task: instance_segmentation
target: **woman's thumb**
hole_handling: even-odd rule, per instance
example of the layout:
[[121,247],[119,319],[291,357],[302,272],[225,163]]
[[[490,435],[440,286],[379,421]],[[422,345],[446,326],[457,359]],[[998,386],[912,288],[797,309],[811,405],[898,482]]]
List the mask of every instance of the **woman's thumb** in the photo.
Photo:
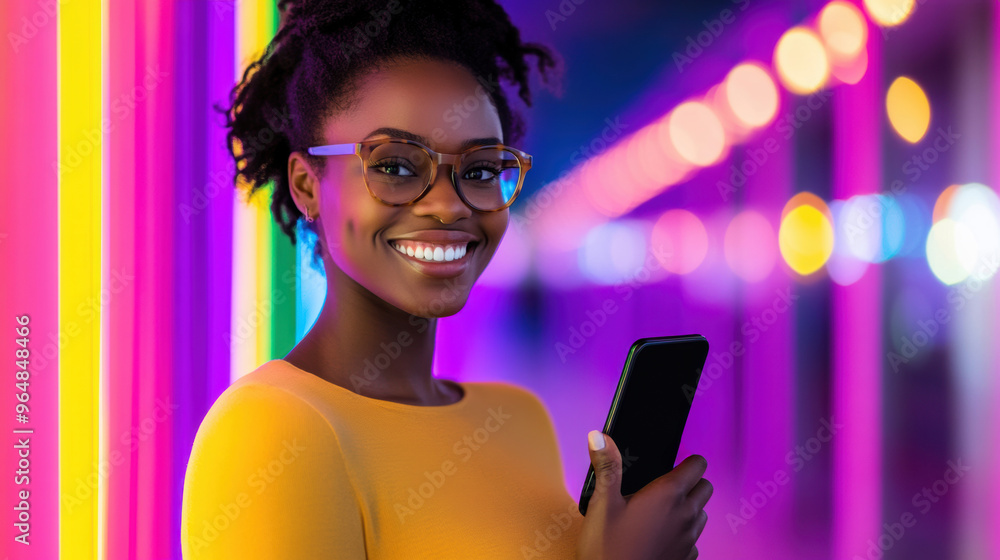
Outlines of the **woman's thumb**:
[[591,498],[591,503],[595,500],[602,501],[609,499],[622,499],[621,493],[622,459],[620,453],[611,437],[597,430],[593,430],[588,433],[589,451],[591,462],[595,472],[595,485],[594,492]]

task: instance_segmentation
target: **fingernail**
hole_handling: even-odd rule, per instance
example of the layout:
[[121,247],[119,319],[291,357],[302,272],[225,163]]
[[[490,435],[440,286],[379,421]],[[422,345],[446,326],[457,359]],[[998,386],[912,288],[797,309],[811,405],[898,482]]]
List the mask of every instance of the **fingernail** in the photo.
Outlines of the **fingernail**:
[[588,433],[588,437],[590,449],[595,451],[602,450],[605,446],[605,441],[603,435],[603,433],[597,430],[592,430]]

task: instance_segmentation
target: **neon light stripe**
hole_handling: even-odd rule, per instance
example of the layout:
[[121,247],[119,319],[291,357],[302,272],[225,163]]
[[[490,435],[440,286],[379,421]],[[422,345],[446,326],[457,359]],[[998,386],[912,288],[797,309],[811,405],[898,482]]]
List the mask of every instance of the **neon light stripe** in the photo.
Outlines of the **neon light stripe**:
[[[865,554],[867,539],[877,540],[881,531],[882,451],[881,399],[882,395],[882,322],[881,267],[869,267],[861,279],[848,287],[832,283],[832,415],[836,422],[845,425],[832,440],[833,461],[832,470],[833,527],[831,535],[835,558],[851,558]],[[880,35],[874,30],[869,30],[868,67],[865,75],[855,86],[840,86],[834,99],[833,192],[835,198],[846,199],[854,195],[881,191],[881,142],[880,138],[882,61]]]
[[[992,154],[1000,153],[1000,106],[996,102],[1000,97],[1000,2],[992,3],[993,18],[992,33],[992,83],[990,92],[987,99],[995,100],[989,108],[992,112]],[[985,429],[984,433],[996,434],[1000,426],[1000,383],[1000,345],[992,345],[991,367],[993,374],[988,376],[993,382],[992,409],[994,411],[993,430]],[[991,507],[990,518],[986,520],[989,527],[1000,527],[1000,481],[993,475],[991,492],[986,495]],[[994,281],[994,308],[991,327],[992,340],[1000,339],[1000,297],[996,297],[998,290]],[[993,189],[1000,195],[1000,158],[993,157],[991,173]],[[987,550],[987,557],[1000,558],[1000,531],[990,531],[991,539],[991,550]],[[996,473],[1000,467],[1000,442],[994,437],[989,440],[993,441],[992,458],[992,467],[989,472]]]
[[[0,487],[4,501],[12,508],[20,503],[20,491],[29,491],[30,519],[29,547],[13,540],[23,534],[15,525],[14,509],[9,509],[9,520],[0,531],[11,560],[58,557],[59,521],[59,348],[59,214],[58,180],[52,164],[58,159],[58,25],[56,12],[42,12],[37,4],[26,2],[4,2],[0,4],[0,21],[7,43],[0,53],[0,75],[9,86],[0,89],[0,127],[10,135],[0,154],[0,165],[7,173],[0,190],[0,261],[5,267],[0,298],[0,321],[10,337],[5,339],[9,360],[21,346],[15,344],[15,318],[27,314],[28,386],[28,422],[20,423],[15,416],[13,395],[7,397],[11,407],[0,418],[0,427],[9,438],[0,451],[0,462],[16,471],[19,457],[15,438],[30,437],[30,479],[17,481],[11,472]],[[18,395],[21,391],[13,371],[8,369],[5,380]],[[12,430],[33,429],[31,434],[14,434]],[[25,18],[35,26],[29,37]],[[18,367],[10,360],[7,368]]]
[[[272,316],[267,310],[270,303],[272,259],[271,241],[273,228],[269,210],[269,187],[254,195],[249,206],[243,200],[241,190],[234,209],[233,314],[230,331],[232,346],[231,380],[236,380],[270,358],[271,334],[268,325]],[[262,51],[273,34],[276,21],[276,9],[273,3],[249,0],[237,4],[236,27],[236,80],[240,79],[248,63]],[[247,188],[241,181],[237,188]]]
[[[105,218],[108,270],[117,272],[120,278],[128,279],[107,308],[108,324],[104,332],[109,343],[107,360],[108,438],[103,446],[109,458],[109,477],[106,520],[102,535],[107,541],[107,557],[126,558],[135,556],[135,477],[138,462],[127,440],[123,442],[119,436],[128,433],[134,421],[134,385],[136,378],[136,311],[142,305],[137,296],[136,279],[138,272],[135,261],[137,210],[136,114],[133,109],[122,114],[112,112],[109,116],[115,124],[115,132],[107,138],[108,162],[108,212]],[[121,92],[130,92],[136,83],[137,49],[136,2],[111,2],[108,6],[107,72],[108,90],[118,100]]]
[[129,435],[141,443],[130,446],[137,464],[132,474],[135,485],[132,497],[134,502],[135,558],[165,558],[169,553],[169,482],[171,478],[169,457],[172,428],[169,405],[174,367],[169,349],[173,346],[173,250],[175,205],[171,185],[175,185],[173,165],[161,163],[174,161],[173,137],[169,132],[174,125],[172,80],[177,78],[170,38],[174,23],[174,3],[150,4],[139,3],[136,13],[138,47],[135,70],[136,89],[141,88],[146,97],[136,97],[136,180],[133,187],[136,191],[136,283],[138,302],[135,318],[135,366],[133,370],[133,417]]
[[[70,0],[59,5],[59,160],[63,166],[59,184],[60,227],[59,232],[59,303],[60,325],[64,328],[77,327],[80,333],[65,338],[61,348],[62,373],[60,381],[60,494],[70,494],[79,484],[87,485],[98,459],[99,405],[100,309],[93,309],[101,294],[101,183],[103,142],[102,134],[101,1],[97,0]],[[60,558],[93,558],[97,551],[98,488],[90,488],[90,492],[74,495],[75,500],[63,500],[61,504]],[[87,316],[81,316],[80,309],[89,309]]]

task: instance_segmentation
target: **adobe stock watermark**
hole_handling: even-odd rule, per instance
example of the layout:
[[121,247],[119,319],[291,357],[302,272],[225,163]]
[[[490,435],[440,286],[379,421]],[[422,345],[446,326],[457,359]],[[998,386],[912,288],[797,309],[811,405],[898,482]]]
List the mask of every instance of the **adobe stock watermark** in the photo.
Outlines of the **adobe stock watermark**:
[[186,225],[190,224],[193,218],[207,208],[213,199],[223,192],[231,192],[235,171],[235,167],[231,165],[224,169],[218,169],[210,173],[209,180],[200,187],[192,192],[190,204],[186,202],[180,203],[178,207],[181,217]]
[[60,321],[56,333],[49,332],[45,343],[41,350],[32,354],[34,367],[39,370],[43,370],[50,361],[56,359],[69,340],[81,334],[86,327],[95,321],[99,321],[100,315],[108,310],[115,296],[122,292],[131,286],[135,280],[134,271],[127,268],[123,268],[110,271],[106,285],[102,286],[96,299],[91,296],[79,303],[75,309],[74,320]]
[[[901,21],[905,18],[912,18],[914,14],[918,11],[919,7],[925,4],[929,0],[917,0],[910,2],[900,0],[896,0],[892,6],[892,11],[886,19],[893,21]],[[887,26],[879,25],[882,35],[884,40],[888,40],[891,33],[903,26],[899,25]]]
[[571,501],[564,512],[558,512],[550,515],[551,521],[543,528],[534,530],[534,538],[531,545],[522,545],[521,550],[522,558],[529,559],[545,558],[547,552],[551,550],[553,544],[569,533],[568,529],[575,522],[581,522],[577,504]]
[[40,0],[35,3],[38,9],[28,16],[22,17],[20,22],[14,22],[21,25],[17,28],[18,32],[10,31],[6,34],[13,53],[18,54],[21,48],[27,44],[45,27],[57,19],[59,5],[65,4],[68,0]]
[[555,31],[558,24],[566,22],[568,18],[576,12],[577,7],[583,4],[587,0],[561,0],[555,10],[549,9],[545,11],[544,15],[552,31]]
[[256,335],[258,329],[262,327],[274,314],[276,306],[284,304],[294,292],[298,273],[296,266],[292,265],[281,272],[280,281],[272,285],[271,298],[262,301],[256,300],[253,309],[244,314],[233,327],[233,329],[221,335],[229,347],[234,349]]
[[[233,160],[229,159],[223,169],[217,169],[210,174],[209,180],[199,188],[192,191],[190,202],[183,202],[178,205],[178,210],[185,224],[190,224],[192,219],[208,208],[211,202],[222,193],[228,194],[232,192],[236,167]],[[265,109],[271,113],[265,120],[273,125],[259,129],[255,134],[245,139],[241,147],[243,155],[248,158],[265,149],[279,139],[281,131],[287,130],[291,122],[290,109],[286,106],[279,110]]]
[[474,455],[478,451],[489,442],[493,435],[503,427],[505,423],[511,419],[513,415],[502,412],[502,406],[488,408],[489,413],[482,425],[463,437],[451,447],[457,460],[447,459],[442,462],[439,468],[433,471],[424,471],[423,475],[426,480],[416,486],[408,488],[405,502],[397,502],[392,506],[400,524],[404,524],[408,517],[417,514],[446,482],[458,472],[460,463],[467,463]]
[[288,299],[285,289],[279,287],[272,290],[270,298],[263,300],[256,300],[252,309],[239,319],[232,330],[223,334],[224,339],[231,349],[235,349],[244,343],[251,337],[255,336],[257,332],[262,326],[267,324],[273,316],[277,306],[284,304]]
[[[399,332],[395,339],[388,342],[383,341],[379,345],[382,351],[377,354],[372,358],[366,358],[361,373],[352,373],[350,379],[355,392],[361,393],[361,387],[369,386],[390,366],[393,361],[402,355],[403,349],[410,346],[415,340],[408,331],[404,330]],[[417,316],[410,315],[410,324],[416,327],[419,334],[427,330],[427,324],[420,324]]]
[[716,18],[701,21],[704,29],[696,34],[686,37],[686,46],[683,52],[674,50],[672,57],[678,72],[682,73],[686,66],[690,66],[699,57],[722,35],[726,27],[736,21],[738,13],[745,11],[750,4],[750,0],[730,0],[736,7],[735,11],[728,8],[721,10]]
[[81,139],[75,142],[67,152],[60,155],[61,159],[54,160],[51,165],[53,172],[60,178],[81,165],[86,157],[90,156],[101,143],[103,139],[113,133],[118,123],[129,117],[143,101],[169,77],[170,73],[160,69],[158,65],[146,67],[146,72],[140,84],[136,85],[129,91],[123,92],[110,102],[109,106],[114,118],[102,117],[99,127],[80,131],[79,135]]
[[[475,92],[466,96],[461,102],[456,102],[442,113],[442,118],[449,126],[451,132],[455,131],[476,111],[481,107],[493,105],[492,95],[500,89],[498,77],[493,75],[485,76],[476,75],[476,79],[478,83]],[[437,143],[444,143],[449,137],[449,131],[437,126],[431,133],[431,139]]]
[[[577,502],[572,501],[567,509],[567,513],[554,513],[550,515],[552,522],[548,523],[541,529],[535,529],[531,545],[522,545],[521,552],[523,558],[546,558],[546,552],[551,550],[553,543],[568,533],[568,529],[574,518],[580,518]],[[640,458],[631,454],[629,448],[619,449],[622,460],[622,473],[624,474]]]
[[[209,519],[204,519],[198,532],[190,536],[189,542],[192,548],[192,552],[196,553],[208,547],[218,539],[220,535],[233,526],[244,511],[251,507],[254,503],[250,493],[241,491],[234,496],[232,501],[219,503],[216,512],[212,513]],[[250,474],[245,481],[247,486],[254,490],[257,496],[263,494],[271,484],[284,474],[287,467],[294,463],[307,448],[298,444],[297,439],[291,441],[283,440],[282,449],[266,464],[258,468],[256,472]]]
[[[754,149],[748,148],[744,152],[746,156],[738,167],[735,163],[730,166],[729,181],[717,181],[716,186],[722,200],[727,203],[730,196],[744,186],[749,178],[754,176],[770,161],[771,156],[781,150],[782,144],[773,135],[764,139],[762,143],[763,147]],[[829,101],[833,94],[831,90],[827,89],[818,91],[810,95],[793,110],[787,112],[776,120],[775,131],[785,143]]]
[[[713,351],[702,372],[697,388],[693,387],[688,384],[683,385],[682,389],[689,404],[692,403],[695,395],[702,395],[711,388],[718,379],[735,364],[736,359],[744,355],[747,348],[739,341],[733,341],[727,349],[721,353]],[[794,302],[801,297],[797,294],[793,294],[790,287],[775,290],[776,295],[768,308],[743,323],[741,327],[741,332],[744,337],[749,338],[749,344],[755,344],[777,321],[779,316],[789,311]]]
[[914,512],[918,512],[920,516],[926,515],[936,503],[949,493],[950,489],[963,479],[970,469],[969,465],[964,465],[961,458],[947,461],[947,468],[942,477],[913,495],[911,502],[914,510],[904,511],[899,517],[898,521],[882,523],[883,532],[873,540],[867,539],[867,548],[864,555],[855,554],[852,560],[879,560],[899,542],[903,539],[909,530],[916,526],[920,518]]
[[546,209],[553,205],[571,182],[570,177],[576,172],[585,172],[595,157],[608,150],[611,145],[623,135],[623,131],[632,126],[621,122],[621,117],[604,118],[605,125],[600,133],[585,144],[582,144],[570,154],[570,163],[574,166],[563,170],[557,179],[547,184],[523,204],[520,212],[510,214],[510,225],[517,229],[519,233],[527,234],[530,224],[545,213]]
[[953,318],[952,311],[957,312],[963,309],[983,288],[1000,267],[1000,255],[994,253],[979,260],[977,271],[965,281],[949,290],[946,296],[949,307],[939,307],[933,315],[917,321],[917,326],[910,336],[902,336],[896,349],[888,352],[886,356],[894,373],[898,373],[902,365],[907,364],[918,355],[921,349],[929,345],[937,335]]
[[733,535],[737,534],[740,528],[747,525],[779,492],[781,488],[787,485],[791,480],[791,475],[800,472],[808,462],[812,461],[845,425],[836,423],[835,419],[831,416],[829,421],[825,418],[820,420],[821,425],[817,430],[814,436],[808,438],[800,445],[796,445],[794,449],[786,454],[785,459],[786,466],[776,470],[770,478],[756,482],[757,489],[747,498],[742,496],[738,511],[727,513],[725,517]]
[[228,15],[236,13],[238,8],[242,5],[246,5],[249,0],[209,0],[212,4],[217,19],[222,19]]
[[[575,353],[606,324],[609,318],[619,310],[618,302],[613,298],[609,297],[604,299],[599,308],[595,310],[589,310],[585,313],[587,318],[578,325],[569,327],[569,335],[565,341],[556,342],[554,348],[563,364],[567,362],[567,356]],[[633,291],[652,279],[652,270],[662,267],[661,263],[672,254],[660,245],[647,252],[644,262],[633,274],[614,285],[615,293],[624,295],[619,296],[622,302],[631,298]]]
[[447,305],[457,302],[463,295],[470,292],[473,284],[461,278],[444,279],[442,288],[434,298],[428,302],[422,302],[416,314],[409,314],[407,321],[412,328],[401,329],[393,338],[379,342],[380,352],[364,360],[360,371],[352,372],[349,379],[356,393],[363,394],[362,388],[370,386],[387,370],[394,361],[404,355],[404,350],[413,344],[416,339],[415,335],[426,333],[432,323],[430,317],[437,317],[446,309]]
[[[883,213],[887,211],[893,202],[891,195],[899,196],[907,191],[908,186],[902,179],[894,179],[880,196],[875,196],[866,201],[861,201],[857,204],[845,207],[844,228],[849,246],[856,247],[865,239],[861,236],[873,226],[881,227]],[[950,125],[946,128],[939,127],[931,145],[914,155],[903,164],[900,171],[908,178],[910,185],[914,183],[940,159],[942,154],[951,150],[961,137],[958,133],[953,132]]]
[[77,478],[71,488],[67,487],[61,495],[61,502],[68,512],[72,512],[96,492],[100,483],[109,480],[114,469],[122,465],[130,455],[138,449],[139,445],[153,436],[160,425],[169,420],[181,406],[170,399],[163,400],[158,397],[153,400],[155,404],[151,414],[119,435],[118,442],[120,446],[125,447],[124,451],[117,447],[111,450],[104,459],[93,465],[93,469],[86,478]]
[[940,156],[944,153],[950,150],[962,135],[953,132],[950,125],[947,128],[939,127],[936,132],[936,136],[929,146],[913,156],[902,166],[902,171],[909,178],[911,183],[917,182],[923,173],[929,170],[933,164],[937,162]]
[[[366,358],[363,363],[363,367],[360,373],[356,372],[351,374],[350,380],[355,392],[362,394],[361,388],[369,386],[389,368],[393,361],[403,355],[403,350],[411,345],[416,340],[410,333],[414,329],[416,334],[422,334],[430,328],[430,320],[425,316],[410,314],[408,318],[408,324],[415,328],[402,330],[392,340],[380,342],[379,346],[381,351],[371,358]],[[471,284],[467,284],[455,279],[446,279],[444,290],[420,312],[425,315],[429,312],[435,315],[443,311],[445,304],[456,301],[463,291],[471,290]]]

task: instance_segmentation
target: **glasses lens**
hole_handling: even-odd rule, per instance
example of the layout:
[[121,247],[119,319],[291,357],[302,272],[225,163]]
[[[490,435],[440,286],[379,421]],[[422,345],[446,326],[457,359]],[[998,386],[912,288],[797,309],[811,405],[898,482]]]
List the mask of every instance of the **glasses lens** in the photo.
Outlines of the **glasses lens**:
[[499,209],[509,202],[514,196],[521,178],[522,172],[519,161],[514,153],[502,148],[484,148],[467,153],[462,160],[461,168],[457,175],[459,187],[471,206],[480,210],[487,211]]
[[394,204],[405,204],[417,197],[427,184],[430,175],[431,161],[427,153],[415,145],[402,143],[390,142],[378,145],[365,156],[365,171],[369,187],[376,196],[386,202]]

